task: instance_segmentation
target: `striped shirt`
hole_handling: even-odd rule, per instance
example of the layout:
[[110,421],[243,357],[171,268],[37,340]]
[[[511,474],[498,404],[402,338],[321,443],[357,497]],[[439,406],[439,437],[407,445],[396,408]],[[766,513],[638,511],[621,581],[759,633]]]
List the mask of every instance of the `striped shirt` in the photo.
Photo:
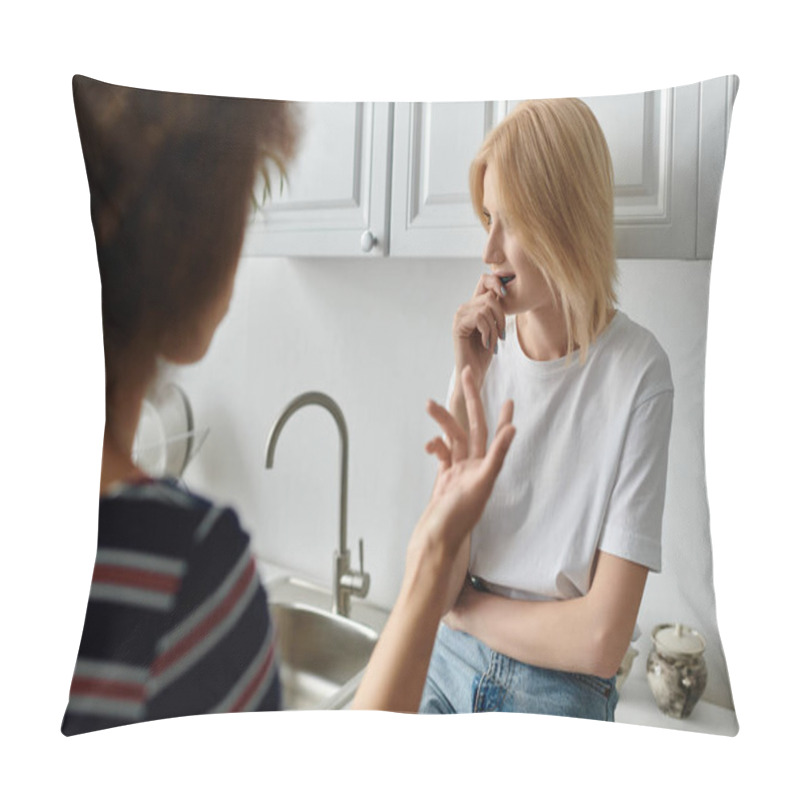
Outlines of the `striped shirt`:
[[100,499],[97,553],[86,617],[61,733],[69,735],[147,720],[196,714],[278,709],[280,697],[274,630],[268,612],[267,597],[256,570],[248,535],[243,531],[235,513],[179,488],[172,479],[125,485]]

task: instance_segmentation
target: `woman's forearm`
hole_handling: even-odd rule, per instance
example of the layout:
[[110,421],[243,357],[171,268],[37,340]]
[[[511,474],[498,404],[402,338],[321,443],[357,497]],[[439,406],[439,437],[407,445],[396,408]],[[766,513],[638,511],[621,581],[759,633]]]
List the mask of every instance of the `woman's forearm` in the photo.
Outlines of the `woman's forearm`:
[[546,668],[609,677],[615,674],[628,647],[635,624],[647,574],[647,568],[601,552],[591,590],[585,596],[572,599],[537,602],[511,599],[475,590],[467,587],[446,622],[473,635],[492,648],[520,661]]
[[544,601],[538,602],[508,599],[500,596],[467,589],[475,597],[467,601],[467,607],[460,610],[456,627],[478,638],[491,648],[517,660],[544,668],[598,675],[609,671],[616,672],[604,661],[601,629],[595,622],[585,597],[562,601]]
[[445,597],[444,612],[448,612],[455,604],[463,588],[468,572],[470,552],[470,535],[468,535],[462,545],[454,561],[450,574],[447,592]]
[[401,591],[377,643],[352,705],[353,709],[376,709],[412,713],[417,711],[425,682],[436,633],[445,607],[447,566],[440,560],[442,556],[430,555],[407,568]]

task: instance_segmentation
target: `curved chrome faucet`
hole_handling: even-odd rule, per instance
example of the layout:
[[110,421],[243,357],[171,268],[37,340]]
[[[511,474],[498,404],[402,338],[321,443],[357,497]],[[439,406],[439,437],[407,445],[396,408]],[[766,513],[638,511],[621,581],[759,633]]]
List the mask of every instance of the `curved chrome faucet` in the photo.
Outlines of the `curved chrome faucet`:
[[340,408],[332,398],[320,392],[307,392],[294,398],[281,413],[270,431],[266,452],[266,469],[273,468],[275,449],[279,435],[289,418],[299,409],[308,405],[318,405],[328,410],[336,422],[339,431],[341,445],[339,546],[334,555],[333,612],[346,617],[350,616],[350,596],[365,597],[368,593],[370,582],[369,574],[363,571],[363,540],[359,540],[360,567],[359,571],[351,571],[346,528],[347,504],[348,435],[344,416]]

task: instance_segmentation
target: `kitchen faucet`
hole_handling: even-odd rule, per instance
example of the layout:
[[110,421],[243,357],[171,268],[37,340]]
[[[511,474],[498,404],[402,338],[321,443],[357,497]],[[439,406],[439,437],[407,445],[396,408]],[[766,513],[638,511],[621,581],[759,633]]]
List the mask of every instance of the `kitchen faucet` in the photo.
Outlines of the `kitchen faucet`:
[[330,396],[319,392],[307,392],[296,397],[289,403],[276,420],[269,435],[266,453],[266,469],[273,468],[275,446],[280,433],[289,418],[299,409],[307,405],[320,405],[329,411],[336,422],[340,434],[341,450],[340,491],[340,517],[339,546],[334,556],[333,612],[346,617],[350,616],[350,600],[351,594],[363,598],[368,594],[371,576],[363,571],[363,539],[359,539],[359,553],[360,567],[358,571],[350,570],[350,555],[347,545],[346,521],[347,497],[348,434],[342,410]]

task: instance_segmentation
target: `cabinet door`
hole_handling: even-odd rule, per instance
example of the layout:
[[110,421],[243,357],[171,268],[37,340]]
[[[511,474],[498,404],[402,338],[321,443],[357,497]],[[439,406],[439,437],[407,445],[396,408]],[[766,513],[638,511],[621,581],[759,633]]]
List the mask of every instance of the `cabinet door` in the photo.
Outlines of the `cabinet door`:
[[392,189],[391,254],[402,256],[452,257],[480,257],[485,243],[486,235],[472,208],[468,184],[469,166],[485,136],[505,112],[508,104],[503,102],[440,102],[436,103],[398,103],[395,108]]
[[303,131],[297,156],[289,167],[288,181],[279,194],[277,181],[272,181],[272,196],[263,208],[255,212],[249,225],[244,248],[244,255],[320,256],[379,256],[388,253],[388,199],[392,109],[389,103],[329,103],[302,103]]
[[615,224],[618,258],[667,258],[701,260],[711,258],[730,113],[737,85],[735,76],[727,76],[695,84],[658,91],[612,97],[584,98],[595,114],[607,138],[615,169]]
[[[615,170],[615,226],[618,258],[651,258],[710,259],[724,152],[725,131],[713,122],[720,119],[721,104],[731,105],[735,88],[734,79],[722,78],[700,84],[637,94],[583,98],[592,109],[606,136]],[[484,103],[399,104],[396,109],[392,199],[391,253],[395,255],[480,257],[486,237],[470,206],[467,176],[469,166],[484,137],[519,101]]]
[[699,83],[691,86],[628,95],[583,98],[593,111],[605,134],[613,160],[615,180],[615,225],[618,258],[661,258],[696,259],[699,120]]
[[730,75],[706,81],[700,84],[700,133],[698,202],[697,259],[708,259],[712,257],[721,185],[733,104],[738,90],[738,76]]

